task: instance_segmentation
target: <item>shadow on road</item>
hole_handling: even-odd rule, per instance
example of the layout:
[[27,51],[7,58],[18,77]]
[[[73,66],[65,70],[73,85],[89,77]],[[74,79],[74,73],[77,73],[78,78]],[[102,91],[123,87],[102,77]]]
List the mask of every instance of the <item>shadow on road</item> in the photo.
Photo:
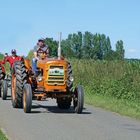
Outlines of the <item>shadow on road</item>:
[[[73,108],[71,106],[71,108],[67,110],[68,109],[60,109],[56,106],[49,106],[38,104],[34,104],[36,105],[32,105],[32,112],[30,113],[58,113],[62,114],[60,113],[69,114],[74,114],[75,113]],[[92,113],[87,111],[85,107],[82,113],[83,114],[92,114]],[[43,111],[39,110],[41,111],[37,110],[34,110],[37,109],[44,109]]]
[[140,132],[140,126],[138,129],[136,125],[132,124],[124,124],[125,129],[137,132]]

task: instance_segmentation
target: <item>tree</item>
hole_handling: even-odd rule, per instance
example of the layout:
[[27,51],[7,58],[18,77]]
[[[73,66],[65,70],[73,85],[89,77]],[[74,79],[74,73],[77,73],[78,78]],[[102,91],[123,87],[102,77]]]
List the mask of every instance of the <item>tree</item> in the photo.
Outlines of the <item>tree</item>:
[[[69,34],[67,38],[61,41],[63,42],[61,43],[62,49],[62,55],[69,58],[85,59],[104,60],[123,60],[124,58],[124,50],[123,41],[121,40],[116,42],[116,51],[112,50],[111,42],[109,37],[104,34],[92,34],[92,33],[87,31],[83,34],[79,30],[79,32],[71,34]],[[51,57],[57,56],[58,41],[57,41],[52,38],[46,38],[45,41],[45,43],[49,46],[50,54]]]
[[83,58],[89,58],[93,57],[93,34],[89,32],[85,32],[85,34],[83,36]]
[[0,55],[0,59],[3,59],[4,56],[1,52]]
[[117,59],[119,60],[123,60],[124,58],[124,54],[125,52],[123,42],[124,41],[120,40],[118,42],[117,40],[116,47]]
[[58,55],[57,54],[58,42],[54,40],[52,39],[54,38],[46,38],[45,40],[45,44],[47,44],[49,48],[49,55],[53,57]]
[[33,50],[30,50],[27,57],[29,60],[32,60],[33,56]]
[[96,34],[93,36],[93,40],[94,52],[94,57],[92,58],[97,59],[98,59],[102,60],[103,58],[103,50],[102,46],[101,35],[100,34]]
[[67,58],[72,58],[76,57],[74,52],[71,47],[70,41],[67,39],[65,40],[63,40],[61,44],[62,48],[62,55]]

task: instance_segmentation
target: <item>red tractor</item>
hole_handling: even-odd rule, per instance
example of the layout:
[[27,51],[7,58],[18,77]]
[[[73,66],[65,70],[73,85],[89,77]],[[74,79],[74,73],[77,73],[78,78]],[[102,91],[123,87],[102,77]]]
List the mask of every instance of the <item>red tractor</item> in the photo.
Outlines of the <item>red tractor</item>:
[[[11,88],[11,70],[13,66],[13,63],[18,60],[21,60],[21,57],[19,56],[14,55],[16,56],[14,56],[10,55],[12,56],[8,56],[8,53],[5,53],[5,57],[4,57],[3,61],[0,61],[0,91],[2,100],[6,100],[8,92],[8,89]],[[4,66],[3,66],[7,61],[10,65],[10,72],[9,74],[5,72]],[[15,49],[14,51],[16,51]]]

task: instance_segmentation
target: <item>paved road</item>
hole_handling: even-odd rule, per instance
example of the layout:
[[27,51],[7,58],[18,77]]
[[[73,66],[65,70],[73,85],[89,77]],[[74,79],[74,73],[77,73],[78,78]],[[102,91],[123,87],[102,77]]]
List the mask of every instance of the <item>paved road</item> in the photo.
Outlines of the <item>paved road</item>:
[[89,106],[85,106],[85,110],[84,110],[83,114],[75,114],[72,109],[68,111],[62,111],[57,108],[54,100],[40,101],[41,102],[34,101],[33,104],[32,114],[25,114],[22,109],[12,109],[10,98],[7,99],[9,100],[3,101],[0,98],[0,126],[6,133],[10,140],[140,140],[140,122],[129,118],[120,116],[120,115]]

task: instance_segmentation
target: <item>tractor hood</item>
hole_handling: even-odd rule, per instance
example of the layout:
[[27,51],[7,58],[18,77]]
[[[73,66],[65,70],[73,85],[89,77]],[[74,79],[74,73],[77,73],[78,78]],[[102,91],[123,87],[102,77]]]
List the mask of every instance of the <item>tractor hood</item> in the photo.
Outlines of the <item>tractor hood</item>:
[[[66,68],[68,63],[66,60],[63,59],[63,60],[61,59],[60,60],[56,58],[47,58],[48,59],[40,60],[38,61],[37,66],[38,68],[44,69],[44,68],[49,67],[50,65],[52,66],[52,65],[55,65],[55,66],[58,65],[58,66],[64,66]],[[56,69],[57,69],[57,68]],[[56,70],[57,71],[57,70]],[[61,72],[60,73],[61,73]]]

